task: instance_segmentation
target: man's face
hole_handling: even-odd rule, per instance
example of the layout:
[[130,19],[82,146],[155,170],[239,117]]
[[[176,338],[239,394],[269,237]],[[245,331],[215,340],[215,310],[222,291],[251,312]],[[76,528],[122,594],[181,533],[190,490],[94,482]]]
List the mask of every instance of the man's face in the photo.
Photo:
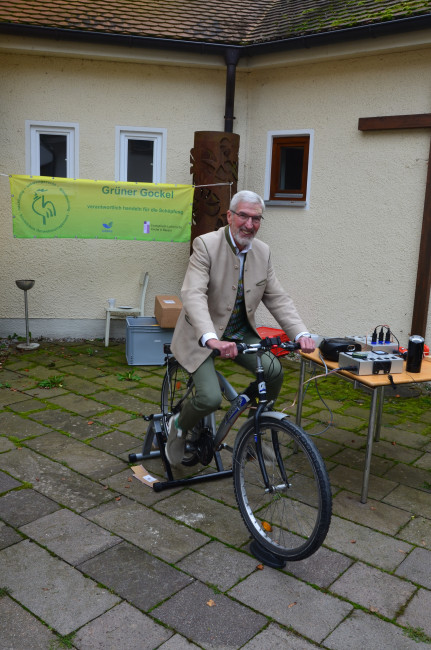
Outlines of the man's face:
[[230,210],[227,213],[227,220],[237,247],[241,250],[247,246],[252,241],[259,230],[262,216],[262,211],[260,205],[254,203],[240,202],[235,212]]

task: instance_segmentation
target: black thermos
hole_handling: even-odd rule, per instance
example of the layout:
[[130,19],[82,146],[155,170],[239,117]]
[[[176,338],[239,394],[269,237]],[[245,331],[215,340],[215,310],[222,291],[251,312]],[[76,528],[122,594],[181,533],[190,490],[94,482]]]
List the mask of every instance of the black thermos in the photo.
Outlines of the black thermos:
[[419,373],[421,369],[421,365],[423,356],[424,346],[424,338],[419,335],[412,335],[409,339],[407,358],[406,371],[413,373]]

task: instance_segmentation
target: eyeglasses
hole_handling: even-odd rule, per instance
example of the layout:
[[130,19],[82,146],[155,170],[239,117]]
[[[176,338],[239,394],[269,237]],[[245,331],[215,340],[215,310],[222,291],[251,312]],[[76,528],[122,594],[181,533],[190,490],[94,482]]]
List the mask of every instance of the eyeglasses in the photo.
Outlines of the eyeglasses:
[[263,215],[248,215],[242,212],[237,212],[233,210],[229,211],[236,215],[243,221],[247,221],[251,218],[253,225],[259,225],[263,219]]

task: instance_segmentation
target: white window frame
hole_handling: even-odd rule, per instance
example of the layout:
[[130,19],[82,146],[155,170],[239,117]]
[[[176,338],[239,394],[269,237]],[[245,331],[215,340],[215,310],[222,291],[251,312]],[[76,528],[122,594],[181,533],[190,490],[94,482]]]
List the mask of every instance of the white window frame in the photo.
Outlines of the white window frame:
[[167,139],[167,129],[163,128],[116,126],[115,131],[115,137],[116,141],[115,148],[115,181],[127,181],[128,139],[139,140],[139,139],[153,141],[153,183],[166,183],[166,161]]
[[26,140],[26,174],[40,176],[40,140],[39,136],[42,134],[49,134],[66,135],[67,149],[66,170],[67,178],[79,178],[79,123],[66,123],[26,120],[25,124]]
[[[312,163],[314,148],[314,129],[303,129],[301,130],[293,130],[267,131],[267,143],[266,160],[265,175],[264,198],[265,204],[269,206],[274,206],[297,207],[305,209],[309,209],[311,182]],[[277,137],[288,137],[291,136],[309,136],[309,154],[308,163],[307,186],[305,201],[274,200],[270,200],[271,172],[272,156],[273,140]]]

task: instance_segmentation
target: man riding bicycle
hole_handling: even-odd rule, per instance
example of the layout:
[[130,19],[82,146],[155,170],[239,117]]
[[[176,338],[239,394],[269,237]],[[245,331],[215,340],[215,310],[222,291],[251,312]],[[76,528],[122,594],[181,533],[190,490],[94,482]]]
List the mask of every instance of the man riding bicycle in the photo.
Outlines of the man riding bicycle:
[[[255,238],[263,219],[264,201],[257,193],[244,190],[234,195],[227,213],[228,226],[196,238],[181,292],[183,307],[174,332],[171,348],[176,360],[193,376],[195,395],[185,403],[180,414],[172,416],[169,422],[166,455],[171,465],[179,465],[184,457],[186,434],[205,416],[219,408],[222,397],[214,366],[212,351],[217,349],[222,359],[230,359],[253,372],[255,368],[255,360],[248,355],[238,355],[236,342],[244,341],[249,344],[260,341],[255,322],[255,313],[261,301],[292,340],[298,341],[302,351],[313,352],[315,345],[299,315],[293,302],[276,278],[268,245]],[[277,399],[283,381],[283,369],[278,359],[269,353],[262,357],[267,385],[268,400]]]

